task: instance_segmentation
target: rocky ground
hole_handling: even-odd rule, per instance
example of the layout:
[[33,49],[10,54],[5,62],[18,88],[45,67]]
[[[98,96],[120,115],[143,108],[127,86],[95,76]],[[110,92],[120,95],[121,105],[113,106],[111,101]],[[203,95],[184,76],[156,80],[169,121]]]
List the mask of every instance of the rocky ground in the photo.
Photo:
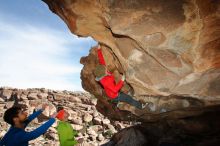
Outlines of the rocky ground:
[[[43,103],[48,103],[49,105],[45,110],[42,115],[31,123],[25,130],[30,131],[41,125],[48,117],[50,115],[56,111],[58,105],[62,105],[70,114],[69,121],[74,129],[78,131],[77,139],[84,139],[80,146],[96,146],[101,145],[109,141],[113,134],[122,129],[128,127],[129,127],[133,124],[129,122],[111,121],[96,110],[97,99],[93,96],[88,93],[84,92],[57,91],[45,89],[29,89],[25,90],[21,89],[5,88],[0,88],[0,137],[1,139],[9,127],[9,125],[4,122],[2,116],[3,118],[4,111],[14,105],[18,105],[22,106],[27,109],[27,111],[30,115],[35,109],[40,108]],[[59,146],[58,137],[56,130],[57,121],[44,135],[30,142],[30,146]]]

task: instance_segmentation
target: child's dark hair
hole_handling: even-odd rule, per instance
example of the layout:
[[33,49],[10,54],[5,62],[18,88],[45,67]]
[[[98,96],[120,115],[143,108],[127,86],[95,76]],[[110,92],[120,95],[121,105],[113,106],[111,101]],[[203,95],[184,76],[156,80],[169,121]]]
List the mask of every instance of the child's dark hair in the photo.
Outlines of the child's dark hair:
[[65,108],[61,105],[58,105],[57,108],[57,112],[59,112],[59,111],[64,109]]
[[3,116],[4,120],[4,121],[13,126],[14,124],[13,118],[18,117],[19,110],[20,111],[23,109],[20,107],[15,106],[13,107],[12,107],[6,110],[4,114],[4,118]]

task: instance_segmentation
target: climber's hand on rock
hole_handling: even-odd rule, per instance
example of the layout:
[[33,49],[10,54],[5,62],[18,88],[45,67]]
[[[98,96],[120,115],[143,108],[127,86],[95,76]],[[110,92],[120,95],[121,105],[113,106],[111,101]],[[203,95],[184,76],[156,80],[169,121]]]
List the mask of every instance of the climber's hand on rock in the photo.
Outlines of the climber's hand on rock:
[[125,75],[122,75],[121,80],[124,81],[125,81]]
[[97,48],[100,49],[101,49],[101,47],[99,43]]

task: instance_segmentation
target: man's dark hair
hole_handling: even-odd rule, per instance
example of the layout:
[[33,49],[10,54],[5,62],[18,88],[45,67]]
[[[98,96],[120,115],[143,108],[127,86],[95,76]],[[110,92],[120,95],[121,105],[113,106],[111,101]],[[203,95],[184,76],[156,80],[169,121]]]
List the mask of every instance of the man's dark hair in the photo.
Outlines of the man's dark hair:
[[14,107],[16,106],[12,107],[6,110],[4,114],[4,118],[3,116],[5,122],[7,122],[7,123],[12,125],[13,127],[14,123],[13,118],[17,117],[20,110],[21,111],[22,110],[21,107]]

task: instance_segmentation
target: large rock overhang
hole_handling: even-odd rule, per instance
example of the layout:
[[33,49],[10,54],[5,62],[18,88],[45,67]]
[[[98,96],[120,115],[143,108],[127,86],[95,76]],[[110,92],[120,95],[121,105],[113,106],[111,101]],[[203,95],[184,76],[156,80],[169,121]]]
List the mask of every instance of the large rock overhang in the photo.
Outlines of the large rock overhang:
[[131,88],[134,94],[134,98],[147,102],[153,102],[157,108],[155,112],[141,111],[125,104],[119,110],[111,105],[103,96],[102,87],[95,80],[93,72],[98,62],[96,52],[96,48],[92,48],[88,56],[82,58],[81,63],[85,66],[81,72],[82,85],[85,90],[95,95],[99,100],[98,109],[104,114],[115,119],[128,120],[132,118],[142,121],[157,121],[164,118],[169,119],[186,117],[198,115],[219,105],[220,101],[220,0],[180,0],[176,1],[170,0],[135,0],[122,0],[124,1],[110,0],[42,0],[49,5],[50,10],[59,16],[67,25],[72,33],[81,37],[85,37],[90,36],[100,43],[102,43],[103,53],[109,68],[114,67],[121,73],[126,74],[126,82]]

